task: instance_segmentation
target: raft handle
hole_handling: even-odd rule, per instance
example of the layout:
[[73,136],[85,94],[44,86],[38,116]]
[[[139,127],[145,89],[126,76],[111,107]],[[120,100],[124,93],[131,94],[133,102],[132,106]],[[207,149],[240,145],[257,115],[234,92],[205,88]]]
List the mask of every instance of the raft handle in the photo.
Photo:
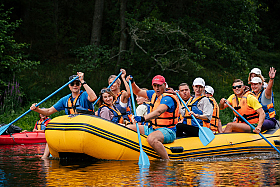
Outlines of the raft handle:
[[170,147],[171,152],[174,153],[180,153],[184,151],[184,148],[182,147]]
[[280,141],[278,140],[274,140],[274,144],[276,145],[280,145]]

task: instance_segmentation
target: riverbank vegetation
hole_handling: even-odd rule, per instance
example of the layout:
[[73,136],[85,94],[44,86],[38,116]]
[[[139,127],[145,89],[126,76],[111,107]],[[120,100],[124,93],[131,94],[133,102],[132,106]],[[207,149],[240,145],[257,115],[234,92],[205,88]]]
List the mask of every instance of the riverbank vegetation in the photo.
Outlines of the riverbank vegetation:
[[[264,77],[268,78],[269,67],[273,66],[279,71],[280,48],[279,15],[280,4],[278,1],[254,0],[219,1],[211,0],[195,1],[191,0],[183,1],[158,0],[148,1],[115,0],[61,1],[57,0],[31,1],[3,0],[0,10],[0,117],[1,123],[8,123],[28,109],[31,104],[42,100],[68,81],[68,77],[78,71],[83,71],[87,82],[97,94],[102,87],[107,86],[107,79],[110,74],[117,74],[120,68],[125,68],[128,74],[132,75],[139,86],[151,89],[151,80],[155,74],[162,74],[166,79],[169,86],[175,89],[182,81],[191,85],[193,80],[197,77],[203,77],[208,85],[215,88],[215,97],[218,102],[223,97],[227,98],[232,92],[231,85],[234,78],[241,78],[247,85],[247,77],[252,68],[257,67],[261,69]],[[18,122],[20,126],[29,123],[31,127],[21,126],[31,129],[37,118],[37,114],[32,112]],[[47,102],[47,107],[51,106],[61,97],[67,94],[69,90],[65,88]],[[222,121],[232,120],[231,111],[221,111]],[[274,92],[280,93],[278,72],[275,79]],[[276,98],[276,110],[279,114],[279,103]],[[17,87],[17,92],[12,91],[11,99],[7,94]]]

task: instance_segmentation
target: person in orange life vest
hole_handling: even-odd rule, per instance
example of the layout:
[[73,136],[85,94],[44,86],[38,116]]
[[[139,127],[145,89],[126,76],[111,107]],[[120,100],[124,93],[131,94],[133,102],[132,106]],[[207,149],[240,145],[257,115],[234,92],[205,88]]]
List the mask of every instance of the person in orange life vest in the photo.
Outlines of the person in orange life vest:
[[212,118],[210,122],[210,129],[215,133],[221,133],[223,132],[220,118],[219,117],[219,106],[214,97],[213,98],[214,93],[214,89],[211,86],[207,85],[205,87],[205,93],[206,97],[208,97],[213,107],[213,111]]
[[50,118],[47,116],[40,114],[39,115],[40,119],[37,121],[33,130],[33,132],[44,132],[47,126],[47,125],[51,119],[52,118]]
[[[178,87],[179,91],[178,92],[180,96],[185,103],[187,103],[187,102],[191,96],[189,85],[186,83],[181,83]],[[180,104],[180,112],[179,123],[182,123],[183,122],[186,111],[186,109],[184,105],[179,99],[178,97],[178,101]],[[183,131],[181,129],[180,131],[180,126],[178,131],[178,123],[177,126],[176,137],[183,137],[184,135]]]
[[[189,85],[186,83],[181,83],[178,87],[179,91],[178,92],[180,96],[185,103],[186,103],[191,96]],[[184,116],[186,111],[185,107],[183,103],[181,103],[180,108],[180,123],[181,123],[184,117],[182,116]],[[181,101],[179,100],[178,100],[179,102]]]
[[[95,93],[87,84],[84,80],[84,73],[78,71],[76,76],[79,76],[79,80],[72,82],[69,86],[71,93],[64,97],[59,100],[56,104],[49,108],[42,108],[36,107],[36,103],[32,104],[33,105],[29,108],[32,110],[46,116],[49,116],[54,113],[60,111],[64,110],[67,115],[70,114],[74,114],[77,106],[87,110],[89,109],[91,110],[93,109],[92,104],[97,98],[96,94]],[[44,159],[48,157],[49,155],[48,144],[46,144],[46,148],[44,154],[41,158]],[[82,85],[86,91],[84,92],[80,91]],[[69,80],[72,80],[74,78],[73,75],[69,77]]]
[[192,85],[194,92],[194,96],[189,98],[187,103],[186,104],[187,106],[190,110],[190,112],[185,112],[184,118],[182,122],[177,124],[177,134],[183,137],[198,137],[199,135],[199,129],[196,122],[192,119],[191,115],[193,115],[201,126],[208,127],[209,129],[210,125],[210,121],[212,117],[213,112],[213,108],[208,98],[204,95],[203,96],[205,86],[205,82],[202,78],[198,77],[193,81],[193,85]]
[[116,97],[113,93],[110,88],[103,88],[100,92],[99,96],[100,95],[101,96],[99,101],[98,102],[99,107],[98,112],[98,116],[110,121],[111,121],[117,124],[119,123],[123,123],[123,119],[121,114],[120,112],[113,103]]
[[[140,122],[144,122],[151,121],[152,128],[145,125],[140,125],[139,127],[140,133],[148,136],[147,139],[148,142],[154,149],[162,159],[170,159],[163,145],[165,143],[172,143],[176,138],[176,125],[178,121],[179,113],[179,104],[175,95],[169,93],[165,93],[166,89],[166,82],[164,76],[158,75],[153,78],[152,82],[153,90],[143,90],[138,87],[130,75],[127,79],[132,80],[132,89],[134,94],[143,97],[150,99],[150,100],[153,105],[151,108],[151,112],[143,117],[144,116],[134,116],[135,121]],[[136,131],[136,125],[128,125],[128,127]]]
[[[227,99],[228,103],[232,105],[240,115],[241,115],[251,124],[255,127],[255,131],[247,124],[236,114],[235,113],[236,119],[236,121],[228,123],[226,127],[223,132],[225,133],[232,132],[252,132],[259,133],[261,132],[261,128],[265,118],[265,114],[261,104],[258,101],[254,94],[248,90],[246,90],[243,81],[239,79],[235,79],[232,85],[233,90],[234,94],[233,94]],[[220,100],[219,106],[222,111],[224,109],[229,106],[225,103],[225,97]]]
[[[123,118],[123,119],[128,122],[124,122],[127,123],[131,121],[130,117],[132,116],[131,110],[130,93],[129,85],[127,83],[125,79],[126,73],[127,72],[123,69],[121,69],[122,74],[121,77],[124,83],[126,90],[120,90],[121,84],[121,80],[118,78],[111,87],[111,91],[116,95],[116,100],[115,98],[114,103],[117,108],[121,113]],[[114,81],[117,76],[115,75],[110,75],[108,79],[108,84],[110,84]]]
[[266,115],[264,122],[262,126],[262,131],[270,129],[275,128],[277,121],[275,118],[276,112],[274,108],[274,98],[272,89],[276,72],[275,68],[271,67],[269,73],[269,75],[270,79],[266,88],[263,88],[263,83],[262,79],[258,77],[254,77],[249,83],[251,84],[251,88],[253,92],[256,96],[262,107]]

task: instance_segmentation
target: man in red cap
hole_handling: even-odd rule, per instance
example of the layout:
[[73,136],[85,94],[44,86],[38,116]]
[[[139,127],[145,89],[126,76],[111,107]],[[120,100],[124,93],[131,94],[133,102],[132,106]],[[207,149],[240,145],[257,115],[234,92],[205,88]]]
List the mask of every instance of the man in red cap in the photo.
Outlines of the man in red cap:
[[[163,159],[170,159],[163,145],[165,143],[172,143],[176,138],[176,126],[174,126],[178,123],[179,111],[179,105],[174,94],[166,93],[166,85],[165,78],[160,75],[156,75],[152,81],[153,90],[144,90],[139,88],[134,82],[132,77],[129,78],[132,80],[132,85],[133,93],[136,95],[147,98],[151,101],[151,109],[150,113],[144,116],[135,116],[134,119],[138,122],[145,122],[150,121],[153,128],[143,125],[139,126],[140,133],[148,136],[147,139],[148,142],[155,150],[161,157]],[[129,125],[128,127],[136,131],[136,125]]]

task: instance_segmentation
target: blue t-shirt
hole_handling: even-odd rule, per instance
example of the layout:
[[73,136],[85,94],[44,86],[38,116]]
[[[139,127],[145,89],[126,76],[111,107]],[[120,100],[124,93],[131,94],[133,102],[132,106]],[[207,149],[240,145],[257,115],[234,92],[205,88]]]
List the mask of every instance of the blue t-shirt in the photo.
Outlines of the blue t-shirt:
[[[171,112],[170,113],[175,111],[176,107],[176,105],[173,99],[169,96],[164,96],[161,100],[160,104],[164,104],[168,107],[167,112]],[[148,97],[150,100],[151,102],[152,95],[156,92],[153,90],[147,90],[146,93]],[[158,98],[159,97],[156,97],[156,101]]]
[[[80,96],[79,99],[79,106],[84,108],[87,109],[93,110],[93,108],[92,103],[88,100],[88,96],[87,92],[84,91]],[[72,94],[69,94],[67,95],[62,98],[54,105],[53,106],[57,111],[61,111],[66,109],[68,102],[68,100],[71,95]],[[72,97],[72,102],[73,102],[75,98]],[[77,102],[76,105],[78,102],[77,100]]]

